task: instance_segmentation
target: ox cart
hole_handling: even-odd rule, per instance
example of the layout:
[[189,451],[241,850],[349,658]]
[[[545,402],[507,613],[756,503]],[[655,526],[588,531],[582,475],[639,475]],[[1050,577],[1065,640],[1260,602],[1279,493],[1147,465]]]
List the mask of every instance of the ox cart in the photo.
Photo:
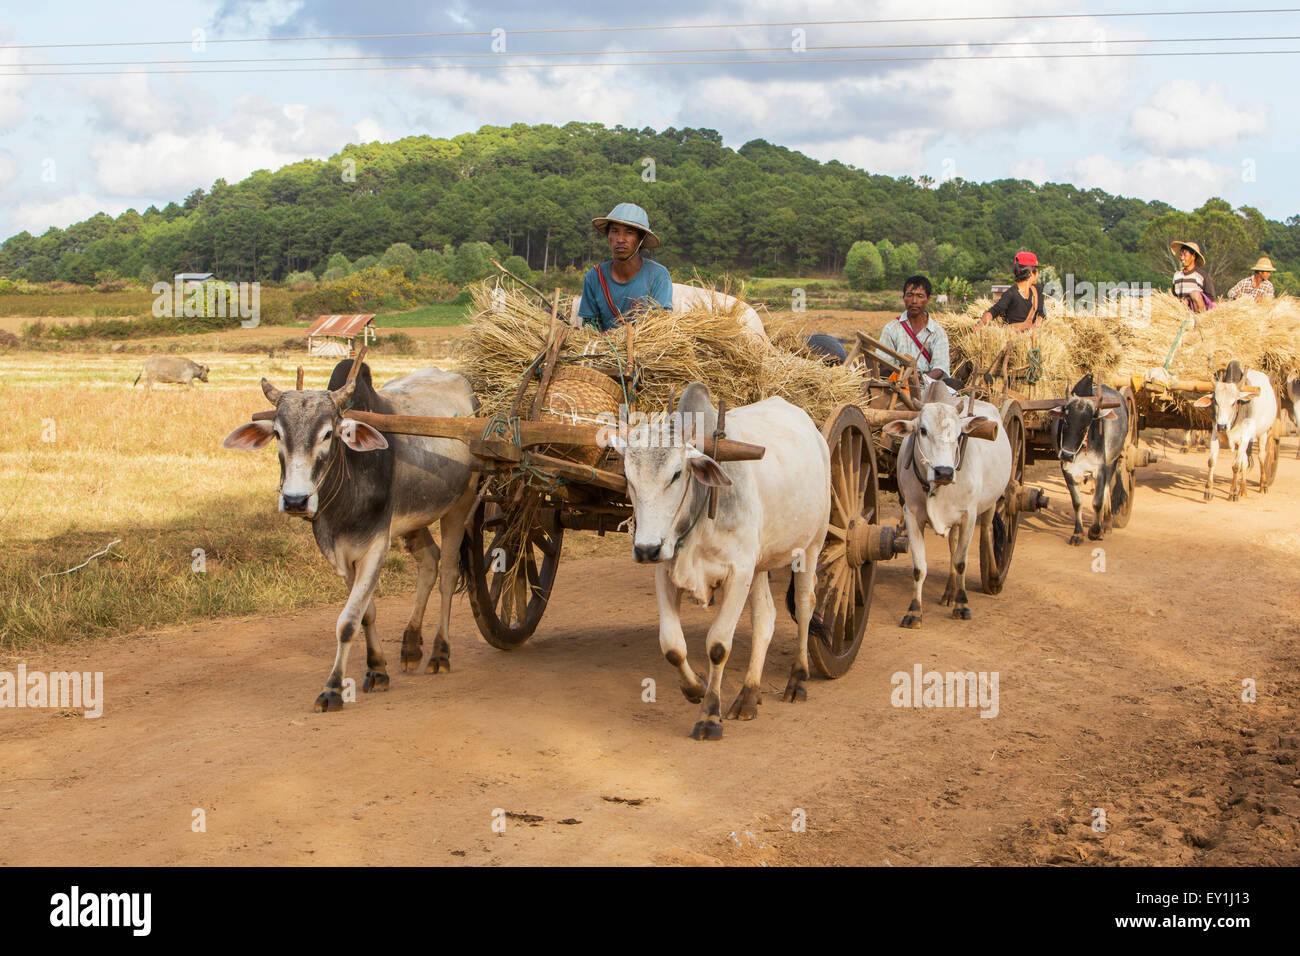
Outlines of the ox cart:
[[[585,415],[584,389],[612,393],[609,398],[626,400],[641,371],[632,360],[620,369],[558,360],[565,329],[555,325],[547,348],[529,366],[507,411],[488,417],[433,418],[350,411],[349,416],[382,432],[455,439],[466,443],[483,478],[467,527],[470,604],[480,632],[490,645],[505,650],[519,648],[534,634],[543,616],[557,577],[565,532],[583,530],[604,534],[626,530],[632,514],[621,456],[609,445],[614,429]],[[831,511],[828,534],[819,562],[813,610],[824,622],[825,634],[809,638],[809,659],[816,672],[829,679],[846,674],[864,641],[878,564],[907,551],[907,539],[898,528],[879,523],[880,481],[874,432],[862,408],[846,403],[834,409],[820,428],[830,450]],[[717,461],[758,460],[765,447],[726,438],[726,403],[719,406],[717,430],[697,443]],[[271,419],[275,412],[257,412],[253,419]],[[352,376],[358,372],[364,351],[354,360]],[[708,506],[712,518],[717,497]],[[629,326],[629,357],[633,351]]]
[[[1033,460],[1030,424],[1034,420],[1027,415],[1025,397],[1007,388],[999,395],[973,382],[967,393],[998,406],[1012,452],[1011,480],[996,507],[994,520],[982,528],[980,538],[980,566],[983,591],[990,594],[1000,594],[1008,575],[1021,516],[1045,508],[1049,500],[1042,490],[1024,484],[1025,465]],[[913,417],[919,412],[923,380],[917,369],[916,357],[899,353],[860,330],[848,353],[847,363],[860,368],[864,376],[861,400],[863,414],[875,429],[890,421]],[[882,487],[895,491],[900,440],[876,431],[876,459],[881,463]],[[994,521],[1002,525],[1006,534],[993,534]],[[1052,407],[1041,402],[1032,407]]]

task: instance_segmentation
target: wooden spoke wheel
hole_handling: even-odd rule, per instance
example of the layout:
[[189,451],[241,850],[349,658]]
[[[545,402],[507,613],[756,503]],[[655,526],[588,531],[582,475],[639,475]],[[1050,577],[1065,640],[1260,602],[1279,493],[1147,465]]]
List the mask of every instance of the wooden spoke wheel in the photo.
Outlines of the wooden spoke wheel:
[[1130,386],[1125,386],[1120,391],[1128,416],[1128,429],[1124,447],[1114,479],[1117,486],[1121,486],[1125,494],[1125,501],[1120,509],[1111,511],[1111,520],[1115,528],[1124,528],[1129,522],[1131,516],[1136,482],[1135,472],[1138,459],[1138,414],[1135,394]]
[[[486,497],[473,514],[468,532],[470,576],[468,588],[472,610],[484,639],[494,647],[505,650],[518,648],[532,636],[545,610],[555,579],[560,557],[563,532],[557,507],[544,501],[537,491],[525,488],[517,501],[504,506],[499,498]],[[520,515],[531,515],[527,528],[519,528]]]
[[1012,558],[1020,515],[1016,505],[1016,498],[1023,483],[1026,458],[1026,433],[1023,413],[1018,402],[1009,398],[1002,406],[1003,424],[1011,447],[1012,461],[1011,477],[1006,490],[994,508],[991,519],[980,527],[980,566],[982,586],[985,593],[997,595],[1003,589]]
[[822,431],[830,450],[831,508],[829,529],[819,563],[813,611],[822,619],[825,636],[809,635],[809,657],[814,670],[824,678],[838,678],[849,670],[860,648],[867,626],[876,567],[872,554],[878,554],[880,531],[876,523],[878,492],[876,460],[870,427],[858,407],[844,404],[833,413]]

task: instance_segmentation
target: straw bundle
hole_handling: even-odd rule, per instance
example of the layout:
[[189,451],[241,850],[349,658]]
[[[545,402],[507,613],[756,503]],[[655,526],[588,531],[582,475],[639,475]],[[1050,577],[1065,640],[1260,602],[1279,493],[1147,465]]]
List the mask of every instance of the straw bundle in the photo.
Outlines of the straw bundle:
[[[1037,349],[1042,394],[1063,394],[1085,373],[1116,384],[1163,366],[1189,310],[1178,299],[1167,293],[1154,293],[1144,306],[1133,301],[1130,313],[1112,317],[1075,312],[1049,299],[1048,318],[1032,333],[1011,332],[996,319],[978,331],[974,325],[990,303],[985,299],[976,301],[963,313],[945,313],[932,316],[948,332],[953,366],[970,358],[979,369],[988,368],[1009,341],[1011,348],[1009,366],[1014,376],[1022,379],[1031,364],[1030,349]],[[1300,365],[1300,303],[1285,295],[1268,304],[1249,301],[1224,302],[1215,309],[1192,317],[1175,351],[1170,368],[1172,377],[1204,379],[1236,357],[1247,368],[1262,369],[1278,380]]]
[[[653,310],[640,314],[635,325],[635,361],[642,371],[634,395],[641,411],[664,410],[671,394],[693,381],[706,382],[715,401],[723,399],[733,408],[778,395],[807,410],[816,421],[822,422],[836,405],[856,399],[862,382],[857,374],[845,368],[824,365],[803,348],[801,331],[776,322],[777,345],[744,333],[737,315],[744,303],[729,308],[698,308],[682,312]],[[461,344],[460,355],[484,416],[508,411],[527,367],[546,346],[551,319],[535,299],[508,286],[485,283],[471,293],[479,310]],[[617,378],[624,375],[624,387],[629,390],[625,332],[604,333],[582,328],[570,329],[561,351],[561,362],[597,367]],[[530,401],[536,385],[530,383],[525,392],[525,404]]]

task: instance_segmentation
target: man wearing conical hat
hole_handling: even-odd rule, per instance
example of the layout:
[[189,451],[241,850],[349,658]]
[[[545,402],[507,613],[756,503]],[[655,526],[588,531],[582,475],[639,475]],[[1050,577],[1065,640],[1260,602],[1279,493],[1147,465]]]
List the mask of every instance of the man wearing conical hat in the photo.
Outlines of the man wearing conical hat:
[[634,319],[636,311],[655,305],[667,309],[672,309],[672,281],[669,271],[659,263],[642,257],[641,251],[656,248],[661,240],[651,231],[646,211],[634,203],[620,203],[606,216],[593,219],[592,226],[607,237],[612,258],[591,268],[585,276],[578,314],[583,323],[605,332]]
[[1252,269],[1252,275],[1243,279],[1227,292],[1226,297],[1230,299],[1236,299],[1243,296],[1248,296],[1259,302],[1273,299],[1275,295],[1274,287],[1270,280],[1271,274],[1275,271],[1270,259],[1262,255]]
[[1193,312],[1201,312],[1214,308],[1216,295],[1212,281],[1205,269],[1206,259],[1196,242],[1176,240],[1169,245],[1171,250],[1183,267],[1174,274],[1172,283],[1174,295],[1182,299]]

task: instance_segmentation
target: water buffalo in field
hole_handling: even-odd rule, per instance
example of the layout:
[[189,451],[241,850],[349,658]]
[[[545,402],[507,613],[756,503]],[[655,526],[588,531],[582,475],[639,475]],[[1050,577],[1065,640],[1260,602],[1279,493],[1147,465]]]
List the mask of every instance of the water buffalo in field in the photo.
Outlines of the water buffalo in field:
[[[668,422],[638,425],[613,445],[622,453],[629,495],[634,509],[634,558],[641,563],[655,563],[661,651],[677,671],[684,697],[702,706],[691,737],[713,741],[722,737],[721,709],[722,677],[739,618],[748,604],[752,629],[751,656],[743,687],[726,716],[753,720],[761,700],[760,680],[776,619],[768,572],[788,566],[792,568],[792,592],[786,596],[798,625],[798,646],[783,699],[790,701],[806,699],[809,629],[822,627],[813,618],[812,598],[818,560],[827,533],[830,510],[830,456],[826,442],[808,413],[778,397],[727,411],[726,437],[766,445],[763,459],[720,464],[693,444],[684,422],[698,438],[714,433],[718,416],[706,386],[697,382],[688,385]],[[703,685],[689,662],[679,612],[681,596],[689,593],[700,605],[709,603],[716,590],[720,606],[707,634],[708,682]],[[719,488],[716,518],[707,515],[711,487]]]
[[208,382],[208,366],[197,363],[187,358],[179,356],[154,355],[147,358],[142,371],[133,383],[133,388],[144,376],[146,392],[150,389],[153,382],[184,384],[192,388],[194,380]]
[[888,422],[883,432],[902,439],[898,454],[897,478],[913,566],[914,596],[899,626],[921,628],[923,617],[921,599],[927,568],[924,531],[927,524],[949,541],[950,573],[940,604],[953,606],[952,617],[963,621],[972,619],[964,582],[968,556],[977,526],[998,520],[994,510],[1012,478],[1012,450],[997,408],[989,403],[960,396],[942,381],[932,381],[925,389],[919,414],[912,420]]
[[[348,655],[355,632],[363,627],[368,650],[363,692],[388,690],[387,664],[377,636],[373,595],[392,540],[400,536],[419,564],[413,611],[402,638],[401,665],[404,672],[418,669],[421,658],[423,616],[434,582],[440,585],[441,601],[439,626],[426,672],[449,671],[451,600],[456,587],[466,519],[474,503],[477,486],[467,445],[455,440],[382,433],[348,415],[352,410],[389,414],[438,417],[473,416],[477,406],[469,383],[461,376],[431,367],[411,373],[374,390],[368,366],[363,363],[354,382],[347,380],[351,359],[337,363],[326,390],[279,390],[263,378],[262,390],[275,407],[275,420],[247,422],[225,437],[223,447],[250,450],[277,439],[281,476],[278,504],[280,512],[309,519],[320,551],[346,581],[351,593],[336,624],[337,648],[334,665],[314,707],[317,712],[340,710]],[[428,527],[441,522],[441,549],[434,541]]]

